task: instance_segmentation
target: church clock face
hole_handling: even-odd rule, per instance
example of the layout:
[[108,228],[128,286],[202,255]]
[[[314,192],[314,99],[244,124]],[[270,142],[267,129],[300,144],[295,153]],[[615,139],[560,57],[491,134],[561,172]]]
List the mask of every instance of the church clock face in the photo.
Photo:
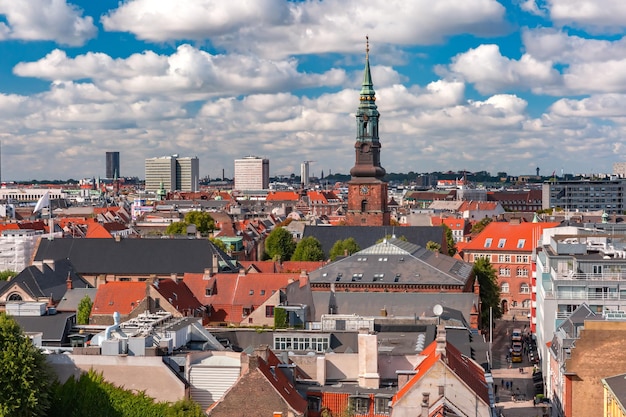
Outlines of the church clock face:
[[367,195],[369,192],[369,187],[367,185],[364,185],[360,186],[360,194],[363,195]]

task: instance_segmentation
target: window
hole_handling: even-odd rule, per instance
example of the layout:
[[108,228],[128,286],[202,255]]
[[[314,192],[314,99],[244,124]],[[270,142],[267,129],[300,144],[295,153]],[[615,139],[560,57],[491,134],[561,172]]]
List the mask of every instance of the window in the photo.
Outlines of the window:
[[249,295],[254,295],[254,290],[250,289],[252,290],[249,290]]
[[517,243],[517,248],[519,249],[524,248],[525,243],[525,239],[519,239]]
[[524,283],[520,285],[520,293],[522,293],[526,294],[530,293],[530,288],[528,284]]
[[531,306],[531,300],[529,299],[527,299],[522,302],[522,307],[525,308],[530,308]]
[[384,275],[384,273],[375,273],[374,276],[373,281],[383,281]]
[[7,301],[22,301],[22,297],[21,295],[17,293],[14,293],[8,296]]
[[261,296],[265,295],[265,290],[261,289],[263,290],[260,290],[260,294]]
[[501,293],[509,293],[509,284],[505,282],[501,284]]
[[375,407],[374,414],[390,414],[390,410],[389,403],[391,399],[392,398],[386,397],[376,397],[375,400]]
[[205,291],[205,296],[211,296],[213,291],[213,289],[211,288],[206,288]]
[[524,268],[517,268],[516,273],[517,276],[520,277],[528,277],[528,269]]
[[307,400],[308,410],[312,411],[317,412],[321,411],[321,398],[319,397],[315,397],[311,396],[313,397],[308,397]]
[[365,397],[351,397],[350,402],[355,414],[369,414],[369,398]]
[[491,247],[492,242],[492,238],[487,238],[485,241],[484,247],[487,248]]
[[271,305],[267,305],[265,308],[265,316],[268,317],[274,317],[274,310],[275,306]]
[[352,277],[352,280],[353,282],[357,281],[361,281],[363,274],[364,273],[354,273]]
[[504,248],[504,247],[506,243],[506,239],[504,238],[500,239],[499,238],[498,247],[499,248]]
[[282,334],[279,336],[274,335],[274,350],[283,350],[314,351],[320,353],[326,352],[329,347],[329,343],[330,335],[316,335],[316,337],[306,336],[297,336],[295,335],[291,336]]
[[510,272],[511,272],[509,267],[501,267],[503,268],[499,268],[499,275],[502,276],[510,276]]
[[511,255],[498,255],[498,262],[503,263],[507,262],[505,263],[511,262]]

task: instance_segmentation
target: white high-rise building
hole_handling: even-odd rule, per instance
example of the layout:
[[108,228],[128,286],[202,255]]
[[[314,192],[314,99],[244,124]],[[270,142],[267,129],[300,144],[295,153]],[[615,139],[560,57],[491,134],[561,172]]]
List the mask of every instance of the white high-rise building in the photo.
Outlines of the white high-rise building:
[[145,191],[154,192],[160,189],[161,183],[166,191],[197,191],[199,179],[199,161],[197,157],[180,157],[176,155],[171,156],[148,158],[145,161]]
[[310,174],[310,170],[309,172],[310,167],[309,165],[310,161],[305,161],[301,163],[301,183],[304,189],[308,186],[309,182]]
[[260,190],[269,188],[269,161],[270,160],[254,156],[249,156],[242,159],[236,159],[235,162],[234,178],[235,182],[234,186],[235,190],[243,191],[250,190]]

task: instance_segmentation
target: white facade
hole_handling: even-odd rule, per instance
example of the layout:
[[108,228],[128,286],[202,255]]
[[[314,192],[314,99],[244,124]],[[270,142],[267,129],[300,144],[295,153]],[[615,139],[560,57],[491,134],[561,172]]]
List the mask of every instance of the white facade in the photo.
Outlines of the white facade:
[[239,191],[269,189],[269,160],[254,156],[249,156],[242,159],[235,160],[235,167],[234,171],[235,175],[234,182],[234,188]]
[[37,241],[42,235],[33,230],[18,230],[5,230],[0,237],[0,270],[10,270],[19,273],[28,266],[31,258],[33,257]]
[[310,173],[309,168],[310,170],[309,161],[305,161],[301,163],[301,183],[305,188],[309,183]]
[[[548,377],[549,352],[546,344],[552,340],[556,329],[570,314],[584,302],[593,312],[601,314],[607,311],[626,311],[626,234],[607,234],[597,230],[593,231],[570,226],[544,230],[540,247],[536,257],[536,333],[538,352],[542,360],[542,372]],[[550,393],[549,376],[546,380],[546,390]]]
[[48,191],[50,200],[61,199],[68,199],[68,194],[61,189],[35,188],[0,188],[0,200],[6,200],[9,202],[36,202]]
[[198,191],[199,185],[199,159],[196,157],[178,157],[176,160],[176,189],[182,191],[187,191],[194,192]]

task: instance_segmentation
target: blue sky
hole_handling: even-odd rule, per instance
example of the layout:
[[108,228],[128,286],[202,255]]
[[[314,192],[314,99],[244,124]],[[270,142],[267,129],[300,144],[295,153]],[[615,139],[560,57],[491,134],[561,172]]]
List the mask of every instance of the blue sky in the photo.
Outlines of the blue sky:
[[381,119],[382,164],[388,172],[467,170],[532,174],[538,166],[542,173],[610,173],[614,162],[623,161],[626,114],[626,4],[623,0],[377,0],[289,1],[277,0],[184,0],[178,1],[118,0],[0,0],[0,132],[3,180],[60,179],[104,176],[105,151],[121,151],[121,175],[144,177],[144,158],[174,154],[200,157],[200,176],[232,176],[234,159],[249,155],[269,157],[271,175],[298,173],[301,161],[312,160],[312,173],[347,173],[354,163],[355,118],[365,55],[365,35],[369,36],[372,73]]

